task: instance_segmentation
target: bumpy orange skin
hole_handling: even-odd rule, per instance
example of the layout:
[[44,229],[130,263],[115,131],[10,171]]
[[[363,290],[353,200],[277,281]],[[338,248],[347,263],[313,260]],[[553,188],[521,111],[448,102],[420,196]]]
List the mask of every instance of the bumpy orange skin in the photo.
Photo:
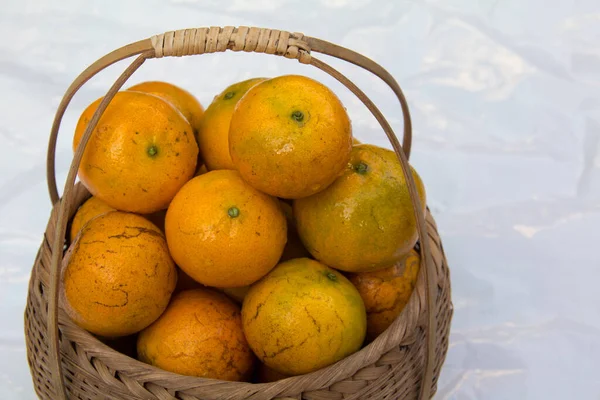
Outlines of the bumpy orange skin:
[[266,80],[252,87],[238,103],[232,116],[229,134],[229,149],[234,164],[244,179],[257,189],[277,197],[292,199],[305,197],[318,192],[330,185],[344,168],[349,159],[352,143],[351,126],[349,118],[342,104],[332,91],[320,83],[303,76],[288,75]]
[[80,206],[72,220],[70,234],[70,241],[73,242],[76,236],[85,224],[95,217],[110,211],[115,211],[115,209],[96,197],[93,196]]
[[400,314],[408,302],[416,284],[420,263],[420,257],[418,252],[412,250],[405,258],[393,266],[373,272],[367,272],[356,274],[349,274],[348,278],[354,284],[364,301],[367,313],[367,340],[372,341],[389,327]]
[[[294,201],[293,208],[299,234],[307,250],[317,259],[334,268],[349,272],[365,272],[387,267],[401,260],[416,244],[417,236],[416,220],[401,166],[394,152],[371,145],[355,145],[352,152],[351,159],[342,175],[330,186],[325,190],[312,196]],[[421,212],[425,212],[425,190],[422,182],[415,170],[411,168],[423,208]]]
[[[140,92],[126,91],[117,93],[100,120],[87,145],[79,170],[79,177],[92,194],[114,208],[120,210],[147,214],[166,208],[177,191],[194,175],[198,152],[192,129],[181,113],[168,103],[158,97]],[[73,144],[75,150],[89,122],[101,99],[90,105],[80,117],[76,129]]]
[[259,359],[270,368],[287,375],[297,375],[307,373],[329,365],[359,350],[365,337],[366,329],[365,305],[355,287],[340,273],[314,260],[302,258],[288,261],[280,264],[264,278],[252,286],[245,298],[242,308],[242,320],[245,334],[250,346]]
[[210,171],[191,180],[178,192],[168,208],[166,220],[166,237],[172,256],[181,269],[197,281],[207,286],[222,287],[239,287],[249,285],[268,273],[277,263],[285,246],[287,230],[285,218],[276,199],[258,191],[243,181],[236,171],[228,170]]
[[[293,216],[292,207],[280,199],[279,204],[286,218],[287,226],[287,241],[279,261],[280,262],[286,261],[295,258],[311,257],[310,253],[305,249],[297,233]],[[225,288],[221,290],[237,303],[242,304],[246,295],[249,290],[250,286],[245,286],[241,287]]]
[[176,270],[168,251],[164,236],[160,230],[146,219],[138,215],[115,211],[98,216],[84,226],[78,240],[73,244],[74,248],[63,276],[64,288],[65,308],[70,317],[81,327],[97,335],[108,337],[126,336],[140,331],[156,320],[166,308],[176,284]]
[[152,325],[140,333],[137,344],[138,356],[140,360],[165,370],[185,375],[233,381],[248,379],[255,360],[242,331],[239,307],[224,295],[210,289],[195,289],[176,294],[164,314]]
[[167,101],[180,111],[193,128],[197,130],[204,113],[204,109],[200,102],[188,91],[175,85],[166,82],[156,81],[147,81],[135,85],[126,90],[131,91],[139,91],[157,96]]
[[229,151],[229,131],[231,119],[234,109],[238,102],[247,91],[256,84],[265,80],[267,78],[254,78],[234,84],[226,88],[223,92],[216,96],[206,110],[204,117],[198,127],[197,132],[197,138],[202,158],[209,170],[224,169],[235,169]]

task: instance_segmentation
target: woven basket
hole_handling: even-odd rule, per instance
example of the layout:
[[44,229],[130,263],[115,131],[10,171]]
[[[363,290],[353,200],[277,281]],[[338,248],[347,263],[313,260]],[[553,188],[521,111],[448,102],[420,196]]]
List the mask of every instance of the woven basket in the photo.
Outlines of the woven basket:
[[[411,175],[407,173],[411,142],[411,124],[407,103],[399,86],[389,73],[368,58],[345,48],[301,34],[275,30],[243,27],[212,27],[169,32],[125,46],[103,57],[86,69],[70,86],[58,108],[51,132],[48,154],[48,184],[53,207],[43,241],[33,266],[25,314],[25,329],[28,359],[35,389],[40,399],[85,399],[236,400],[299,399],[322,400],[348,399],[428,399],[435,393],[437,380],[447,351],[452,309],[448,266],[434,220],[429,212],[424,217]],[[348,87],[369,109],[377,119],[386,133],[404,169],[417,219],[422,263],[415,291],[401,314],[389,328],[373,342],[358,352],[330,366],[309,374],[266,384],[232,382],[184,376],[164,371],[131,358],[112,349],[72,322],[61,307],[59,299],[60,270],[70,253],[66,252],[66,228],[77,209],[90,195],[75,179],[83,151],[98,120],[115,94],[146,59],[223,52],[227,50],[264,53],[282,56],[318,67]],[[133,56],[137,56],[109,90],[92,118],[73,159],[62,195],[59,199],[55,177],[55,152],[57,135],[62,117],[73,96],[84,83],[101,70],[114,63]],[[387,83],[399,99],[404,119],[404,137],[402,147],[386,120],[367,96],[343,75],[322,61],[314,57],[314,53],[321,53],[350,62],[371,72]]]

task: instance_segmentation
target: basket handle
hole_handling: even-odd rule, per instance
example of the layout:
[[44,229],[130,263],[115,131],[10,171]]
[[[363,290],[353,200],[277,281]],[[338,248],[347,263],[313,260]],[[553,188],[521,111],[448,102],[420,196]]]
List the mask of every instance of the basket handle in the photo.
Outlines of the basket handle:
[[[385,132],[402,166],[416,218],[421,247],[422,269],[425,275],[427,324],[426,335],[427,341],[423,375],[419,398],[423,400],[430,398],[434,364],[436,325],[436,316],[432,309],[435,298],[431,259],[424,213],[408,163],[412,138],[412,126],[407,102],[399,85],[387,71],[371,60],[353,51],[325,41],[300,34],[270,29],[228,26],[179,30],[168,32],[122,47],[102,57],[81,73],[69,87],[57,109],[50,136],[47,161],[47,174],[50,196],[53,203],[60,201],[54,238],[52,238],[52,257],[50,267],[50,287],[48,303],[48,331],[50,346],[50,362],[57,399],[66,400],[67,396],[61,364],[58,318],[58,299],[60,280],[60,266],[72,198],[71,194],[85,147],[101,116],[112,99],[130,77],[147,59],[174,56],[196,55],[230,50],[273,54],[295,59],[304,64],[310,64],[326,72],[344,85],[359,98],[376,118]],[[66,180],[62,200],[58,195],[55,174],[55,152],[58,132],[63,115],[76,92],[92,77],[113,63],[137,55],[134,62],[121,74],[103,98],[88,125],[75,152]],[[403,145],[400,144],[390,125],[379,110],[365,94],[345,76],[324,62],[311,55],[315,52],[325,54],[347,61],[371,72],[387,83],[396,95],[401,105],[404,123]],[[373,343],[380,347],[370,354],[389,350],[390,346],[387,341]]]
[[98,73],[114,63],[145,52],[151,53],[145,58],[158,58],[168,56],[181,56],[220,52],[228,50],[263,53],[280,55],[290,58],[297,58],[301,63],[310,64],[312,59],[311,53],[322,53],[354,64],[376,75],[390,87],[398,99],[401,107],[403,119],[403,135],[402,148],[408,160],[412,146],[412,123],[407,101],[401,88],[389,72],[367,57],[348,49],[329,42],[295,33],[267,29],[238,27],[211,28],[188,29],[168,32],[124,46],[104,56],[92,64],[77,77],[67,90],[57,109],[50,134],[47,156],[47,181],[52,205],[59,199],[55,174],[55,160],[56,146],[59,128],[65,112],[73,97],[86,82]]

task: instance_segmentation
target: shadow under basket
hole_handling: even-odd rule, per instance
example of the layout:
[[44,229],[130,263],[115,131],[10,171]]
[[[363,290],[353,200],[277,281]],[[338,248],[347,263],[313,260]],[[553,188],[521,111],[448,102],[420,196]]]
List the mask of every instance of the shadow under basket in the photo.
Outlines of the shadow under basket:
[[[428,399],[435,393],[438,377],[447,352],[452,312],[449,270],[435,222],[429,211],[423,214],[411,175],[407,174],[411,143],[411,122],[407,103],[398,84],[382,67],[362,55],[325,41],[300,34],[268,29],[241,27],[210,27],[167,32],[123,47],[101,58],[82,73],[69,88],[58,109],[51,132],[48,153],[48,184],[53,207],[43,240],[32,269],[25,314],[25,330],[28,360],[36,393],[42,400],[79,399],[242,400],[298,399],[317,400],[356,399]],[[185,56],[228,51],[228,50],[272,54],[298,60],[301,64],[313,65],[334,77],[355,94],[370,110],[382,126],[404,169],[415,212],[420,240],[421,266],[416,287],[405,309],[390,327],[374,341],[356,353],[330,366],[309,374],[264,384],[223,381],[178,375],[150,366],[114,350],[72,322],[61,307],[59,300],[60,271],[65,255],[67,227],[77,209],[90,195],[84,186],[75,183],[76,174],[83,151],[99,118],[114,95],[145,60],[170,56]],[[77,90],[95,74],[118,61],[137,56],[106,94],[84,134],[69,171],[62,197],[58,196],[54,169],[57,134],[64,113]],[[388,123],[368,97],[341,73],[315,57],[315,52],[342,59],[367,70],[387,83],[400,101],[404,123],[404,137],[401,145]]]

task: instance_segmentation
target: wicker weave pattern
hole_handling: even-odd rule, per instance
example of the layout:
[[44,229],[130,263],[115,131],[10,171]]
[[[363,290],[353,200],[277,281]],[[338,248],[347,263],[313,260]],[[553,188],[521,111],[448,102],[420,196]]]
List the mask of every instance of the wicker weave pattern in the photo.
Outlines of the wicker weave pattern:
[[[419,391],[423,358],[424,336],[422,328],[417,328],[413,334],[407,333],[402,341],[384,354],[374,364],[361,366],[354,374],[349,371],[333,377],[329,375],[336,365],[306,376],[289,379],[272,384],[255,385],[244,383],[225,382],[180,376],[154,368],[114,351],[74,324],[60,311],[62,365],[64,369],[70,398],[86,400],[100,399],[221,400],[233,400],[250,399],[257,400],[278,399],[334,400],[344,399],[416,399]],[[57,397],[51,383],[51,372],[48,367],[48,344],[46,339],[47,299],[46,289],[49,281],[50,250],[57,210],[55,206],[52,214],[32,272],[25,316],[28,358],[32,372],[35,389],[41,399],[53,400]],[[450,300],[449,272],[440,239],[433,218],[428,213],[427,221],[437,284],[437,325],[436,364],[434,370],[433,393],[447,349],[452,308]],[[74,192],[75,200],[70,216],[90,194],[79,184]],[[425,293],[416,292],[411,299],[403,316],[416,308],[420,308]],[[420,327],[426,322],[422,308],[418,320]],[[357,354],[370,351],[368,346]],[[313,382],[310,386],[305,381]]]
[[[32,270],[25,320],[28,356],[36,390],[42,399],[64,400],[68,398],[85,399],[162,399],[203,400],[366,399],[428,399],[433,395],[440,369],[445,357],[452,313],[449,272],[436,226],[430,214],[424,215],[408,163],[412,140],[412,125],[407,101],[399,85],[387,71],[371,60],[353,51],[316,38],[274,30],[254,28],[212,27],[170,32],[124,46],[99,59],[79,75],[70,86],[58,107],[50,134],[47,163],[48,188],[54,207],[51,214],[44,239]],[[76,174],[85,147],[97,122],[113,97],[126,81],[149,58],[201,54],[225,50],[262,52],[297,59],[320,69],[335,78],[357,96],[377,119],[401,163],[412,201],[421,245],[421,269],[414,293],[406,307],[390,328],[367,347],[331,366],[309,374],[269,384],[255,384],[221,381],[182,376],[157,369],[114,351],[70,321],[60,306],[60,270],[70,256],[64,250],[68,222],[77,208],[90,194],[80,185],[75,185]],[[55,171],[55,152],[58,132],[63,115],[76,92],[94,75],[116,62],[133,56],[137,56],[112,85],[100,103],[86,130],[76,151],[66,180],[62,200],[58,195]],[[316,57],[315,53],[326,54],[359,66],[379,77],[389,86],[400,102],[404,128],[402,146],[382,113],[360,89],[341,73]]]

